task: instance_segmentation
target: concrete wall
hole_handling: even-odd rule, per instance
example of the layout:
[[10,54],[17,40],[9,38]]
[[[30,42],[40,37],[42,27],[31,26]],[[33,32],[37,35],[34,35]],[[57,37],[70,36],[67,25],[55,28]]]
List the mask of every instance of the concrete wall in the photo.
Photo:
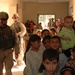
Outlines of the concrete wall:
[[37,18],[38,13],[39,14],[54,14],[56,16],[56,20],[58,18],[62,18],[62,19],[67,15],[69,14],[68,9],[69,9],[68,5],[69,7],[69,3],[66,2],[65,4],[65,2],[61,3],[56,3],[58,2],[54,3],[23,3],[23,22],[26,22],[29,18],[29,20],[33,20],[36,24],[38,19]]

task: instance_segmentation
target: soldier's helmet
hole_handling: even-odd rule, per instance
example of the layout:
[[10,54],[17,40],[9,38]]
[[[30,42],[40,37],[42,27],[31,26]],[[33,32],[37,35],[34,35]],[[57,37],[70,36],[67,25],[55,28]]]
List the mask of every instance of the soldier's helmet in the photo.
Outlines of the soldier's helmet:
[[0,19],[8,19],[9,17],[8,13],[4,12],[0,12]]
[[16,14],[13,14],[12,18],[14,19],[15,18],[19,18],[19,16],[16,12]]

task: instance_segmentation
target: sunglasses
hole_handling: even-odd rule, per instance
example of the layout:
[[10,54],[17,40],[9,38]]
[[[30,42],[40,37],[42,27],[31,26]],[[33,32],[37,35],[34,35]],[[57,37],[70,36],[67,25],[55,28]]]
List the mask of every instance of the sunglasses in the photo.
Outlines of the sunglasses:
[[17,19],[19,17],[12,17],[12,19]]
[[8,20],[6,19],[1,19],[4,20]]

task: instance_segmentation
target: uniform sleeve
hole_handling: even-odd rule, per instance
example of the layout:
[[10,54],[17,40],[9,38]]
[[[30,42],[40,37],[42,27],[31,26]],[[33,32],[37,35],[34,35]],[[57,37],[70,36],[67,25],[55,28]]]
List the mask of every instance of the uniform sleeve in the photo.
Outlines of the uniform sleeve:
[[26,28],[24,24],[22,22],[20,26],[21,30],[18,34],[20,35],[20,37],[24,36],[26,33]]

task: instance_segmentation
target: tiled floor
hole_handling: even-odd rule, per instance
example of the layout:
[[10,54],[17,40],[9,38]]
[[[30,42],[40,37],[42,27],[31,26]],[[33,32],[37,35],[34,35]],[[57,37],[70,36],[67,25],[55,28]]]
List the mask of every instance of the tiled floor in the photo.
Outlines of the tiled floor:
[[[13,74],[11,75],[23,75],[23,72],[25,65],[23,65],[18,67],[14,67],[12,68],[12,72]],[[5,75],[5,68],[3,71],[4,75]]]

